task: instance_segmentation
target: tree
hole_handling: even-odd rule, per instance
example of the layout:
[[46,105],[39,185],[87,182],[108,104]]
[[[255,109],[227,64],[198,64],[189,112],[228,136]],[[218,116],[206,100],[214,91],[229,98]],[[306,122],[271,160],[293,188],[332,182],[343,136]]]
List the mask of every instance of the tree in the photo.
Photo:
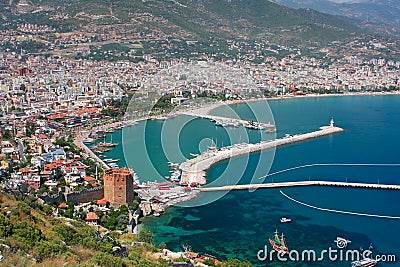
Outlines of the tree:
[[147,243],[152,245],[154,244],[153,235],[149,230],[145,229],[144,229],[140,231],[138,235],[138,239],[139,241]]
[[122,214],[117,217],[117,225],[118,223],[117,227],[120,229],[125,229],[127,224],[128,224],[128,216],[126,214]]
[[12,138],[12,132],[9,130],[5,130],[4,135],[3,133],[3,138],[8,140]]

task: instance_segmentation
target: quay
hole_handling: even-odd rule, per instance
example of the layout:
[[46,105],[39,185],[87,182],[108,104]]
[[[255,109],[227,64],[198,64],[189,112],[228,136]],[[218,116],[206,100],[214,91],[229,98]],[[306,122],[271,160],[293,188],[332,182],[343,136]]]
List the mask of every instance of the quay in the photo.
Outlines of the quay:
[[86,137],[87,139],[88,134],[81,133],[76,139],[75,137],[74,143],[76,146],[84,150],[89,157],[90,157],[105,170],[108,169],[112,168],[109,166],[101,159],[90,149],[83,143],[83,141]]
[[312,186],[319,186],[342,187],[356,188],[375,189],[400,190],[400,185],[377,184],[363,183],[338,182],[328,181],[299,181],[297,182],[284,182],[274,183],[254,184],[232,185],[223,186],[217,187],[203,187],[199,189],[202,192],[222,191],[239,190],[252,190],[266,188],[282,188],[289,187]]
[[179,112],[179,114],[184,115],[201,118],[208,119],[215,122],[216,125],[221,126],[227,126],[236,127],[243,126],[249,128],[256,129],[260,129],[273,128],[276,126],[270,123],[254,122],[240,119],[223,117],[219,116],[211,115],[207,113],[196,113],[185,111],[181,111],[183,112]]
[[333,126],[333,121],[332,119],[330,126],[321,127],[320,130],[308,133],[286,137],[274,140],[264,141],[254,144],[242,143],[214,150],[208,150],[193,159],[187,160],[179,166],[182,172],[181,181],[184,182],[190,183],[194,182],[202,185],[206,184],[206,170],[218,162],[231,158],[264,150],[275,148],[275,147],[298,142],[327,135],[344,131],[342,128]]

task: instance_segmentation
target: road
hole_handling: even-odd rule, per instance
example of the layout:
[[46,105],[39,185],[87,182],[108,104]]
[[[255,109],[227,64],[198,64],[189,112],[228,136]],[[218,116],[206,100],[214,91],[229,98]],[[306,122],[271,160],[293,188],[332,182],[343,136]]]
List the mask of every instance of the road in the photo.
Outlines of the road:
[[21,141],[20,139],[16,139],[16,141],[18,145],[18,150],[20,158],[20,161],[24,163],[26,162],[25,152],[23,151],[25,151],[25,147]]

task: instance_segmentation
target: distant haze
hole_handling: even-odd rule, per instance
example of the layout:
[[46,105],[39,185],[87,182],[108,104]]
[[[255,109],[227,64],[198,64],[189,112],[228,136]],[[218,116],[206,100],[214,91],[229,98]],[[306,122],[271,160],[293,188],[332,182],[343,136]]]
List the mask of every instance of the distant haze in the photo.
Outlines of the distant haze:
[[359,3],[374,2],[374,0],[330,0],[328,1],[339,3]]

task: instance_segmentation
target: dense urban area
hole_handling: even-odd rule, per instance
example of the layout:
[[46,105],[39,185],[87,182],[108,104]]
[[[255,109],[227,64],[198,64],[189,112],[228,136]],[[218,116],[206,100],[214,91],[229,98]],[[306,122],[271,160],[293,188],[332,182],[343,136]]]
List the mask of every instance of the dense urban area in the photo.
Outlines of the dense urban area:
[[[211,97],[219,101],[261,98],[287,98],[326,94],[398,94],[400,71],[399,41],[394,37],[363,33],[323,42],[311,41],[302,43],[293,41],[278,42],[271,36],[279,31],[262,34],[253,39],[237,33],[234,38],[219,40],[211,36],[201,38],[179,28],[165,17],[145,12],[133,12],[130,23],[139,24],[139,28],[130,28],[121,22],[114,27],[108,20],[118,21],[110,4],[108,14],[77,13],[74,18],[82,21],[105,20],[105,24],[77,30],[55,23],[42,24],[34,22],[5,23],[0,30],[0,129],[1,137],[0,170],[1,187],[0,200],[0,261],[7,266],[157,266],[252,266],[248,263],[233,259],[217,259],[211,255],[200,255],[186,246],[179,252],[168,251],[164,243],[154,246],[151,233],[146,230],[137,231],[141,216],[152,215],[159,216],[176,198],[196,194],[197,184],[182,183],[178,181],[144,185],[132,170],[121,179],[132,179],[134,191],[121,202],[106,197],[116,184],[109,185],[104,177],[120,177],[113,170],[127,170],[116,164],[105,164],[100,158],[101,153],[113,147],[113,143],[101,142],[104,136],[131,123],[133,119],[141,119],[170,111],[189,100]],[[33,5],[25,1],[16,1],[18,5],[5,8],[18,22],[18,16],[25,15],[36,19],[36,13],[52,12],[49,21],[71,21],[71,14],[49,5]],[[92,152],[85,143],[89,139],[97,139],[98,145]],[[150,99],[151,111],[145,109],[140,103],[142,98]],[[136,117],[124,115],[128,106]],[[154,193],[169,190],[169,195]],[[130,187],[124,183],[126,193]],[[287,30],[279,29],[282,35]]]

